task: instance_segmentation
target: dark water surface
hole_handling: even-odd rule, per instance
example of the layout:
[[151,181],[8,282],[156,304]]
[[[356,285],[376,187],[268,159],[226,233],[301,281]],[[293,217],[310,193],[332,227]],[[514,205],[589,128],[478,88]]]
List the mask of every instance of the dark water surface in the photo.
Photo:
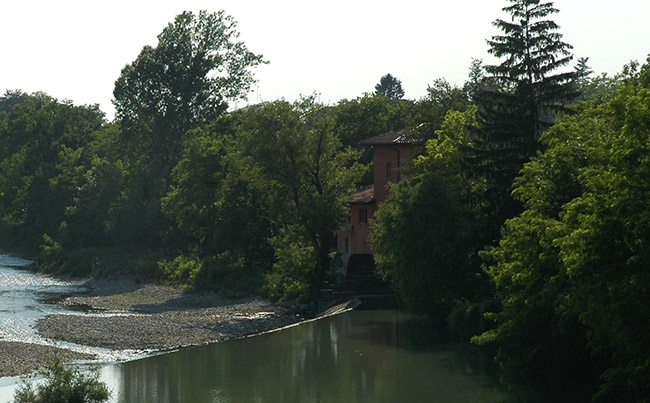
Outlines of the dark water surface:
[[102,378],[113,390],[114,401],[127,402],[425,402],[490,402],[519,401],[518,397],[500,387],[489,358],[481,356],[471,349],[444,345],[436,345],[431,342],[431,330],[395,310],[357,310],[264,335],[180,351],[106,367],[102,371]]

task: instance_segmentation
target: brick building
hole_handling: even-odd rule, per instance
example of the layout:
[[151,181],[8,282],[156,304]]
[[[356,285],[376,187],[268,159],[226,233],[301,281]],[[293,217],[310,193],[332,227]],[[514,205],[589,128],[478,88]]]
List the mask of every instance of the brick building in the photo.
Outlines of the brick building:
[[405,177],[402,169],[411,159],[418,141],[409,135],[410,129],[404,129],[394,132],[388,133],[362,140],[359,144],[373,147],[373,185],[364,188],[355,193],[349,202],[350,210],[348,222],[338,230],[337,243],[337,250],[341,256],[343,263],[347,266],[349,260],[352,255],[372,255],[369,240],[370,229],[369,222],[374,216],[380,203],[386,199],[389,190],[388,184],[398,182]]

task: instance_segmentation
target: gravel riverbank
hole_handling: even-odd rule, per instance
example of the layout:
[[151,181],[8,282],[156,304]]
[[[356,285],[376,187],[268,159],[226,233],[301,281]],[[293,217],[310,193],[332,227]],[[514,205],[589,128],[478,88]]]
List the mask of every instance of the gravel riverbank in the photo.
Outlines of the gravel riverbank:
[[120,350],[126,349],[139,350],[168,350],[220,341],[249,335],[285,326],[296,321],[296,317],[285,315],[283,307],[260,297],[233,300],[221,297],[213,293],[186,293],[176,288],[152,284],[140,285],[128,279],[113,280],[92,280],[82,285],[91,290],[87,295],[72,296],[62,302],[66,305],[81,307],[92,311],[83,315],[69,314],[52,315],[39,320],[36,325],[37,332],[43,337],[63,340],[77,344]]
[[[77,312],[52,315],[38,320],[35,327],[38,334],[47,339],[61,340],[72,343],[115,350],[130,350],[159,351],[204,344],[256,334],[290,325],[301,320],[295,313],[288,313],[287,307],[259,297],[240,299],[228,299],[213,293],[186,293],[176,288],[161,285],[139,284],[127,277],[113,280],[86,280],[77,284],[89,292],[65,298],[61,303],[82,312]],[[0,341],[0,377],[30,373],[44,366],[52,356],[57,356],[64,362],[92,359],[91,356],[46,346]]]
[[0,341],[0,377],[23,375],[44,368],[52,359],[57,358],[63,362],[67,362],[85,360],[92,360],[95,356],[91,354],[87,354],[75,352],[50,346],[39,345],[19,342]]

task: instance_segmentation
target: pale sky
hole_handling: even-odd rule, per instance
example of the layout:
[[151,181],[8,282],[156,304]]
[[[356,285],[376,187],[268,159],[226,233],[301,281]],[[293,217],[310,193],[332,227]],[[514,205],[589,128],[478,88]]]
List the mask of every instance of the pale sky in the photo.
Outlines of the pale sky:
[[[246,101],[239,102],[238,106],[283,98],[292,102],[301,96],[319,92],[321,102],[332,105],[342,99],[353,99],[373,90],[381,76],[389,72],[401,80],[407,99],[418,99],[426,95],[426,89],[436,78],[445,78],[453,84],[461,85],[465,81],[472,57],[491,63],[486,39],[501,32],[491,25],[495,19],[508,17],[500,9],[509,4],[506,0],[402,0],[398,1],[334,0],[325,1],[293,0],[121,0],[103,1],[81,0],[2,0],[0,7],[0,92],[17,89],[27,92],[43,91],[60,100],[68,99],[77,104],[97,104],[111,119],[114,112],[111,102],[114,83],[124,66],[134,61],[144,45],[157,45],[156,37],[175,16],[185,10],[225,11],[237,20],[240,37],[252,52],[263,54],[270,64],[258,67],[254,72],[259,83]],[[596,73],[616,74],[630,60],[645,61],[650,49],[650,0],[557,0],[553,3],[561,12],[552,17],[559,25],[565,41],[573,45],[575,58],[589,56],[589,64]]]

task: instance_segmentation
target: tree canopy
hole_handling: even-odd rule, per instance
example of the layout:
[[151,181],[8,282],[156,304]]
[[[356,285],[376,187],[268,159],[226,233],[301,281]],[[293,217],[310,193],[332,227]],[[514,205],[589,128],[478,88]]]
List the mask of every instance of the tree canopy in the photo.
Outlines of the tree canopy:
[[[238,137],[241,149],[238,159],[247,178],[255,184],[264,196],[275,225],[283,229],[275,245],[284,246],[280,253],[292,250],[298,252],[310,251],[307,256],[297,257],[297,261],[304,262],[309,293],[318,292],[333,266],[331,251],[334,245],[335,230],[345,218],[348,197],[352,194],[364,171],[364,167],[355,162],[359,155],[349,148],[344,149],[334,131],[334,120],[325,113],[324,109],[309,97],[294,104],[279,101],[258,109],[251,110],[240,126]],[[291,263],[279,255],[277,259],[291,267]]]
[[[564,117],[541,138],[548,149],[525,166],[513,193],[525,206],[524,212],[507,223],[505,235],[497,247],[486,252],[487,271],[494,279],[503,310],[495,315],[498,327],[476,339],[481,342],[496,341],[500,348],[499,358],[503,364],[521,371],[557,371],[561,368],[573,369],[588,367],[600,374],[603,385],[596,397],[605,401],[641,401],[649,394],[647,366],[650,360],[646,343],[650,320],[645,304],[649,297],[648,223],[647,204],[649,197],[648,146],[650,107],[650,70],[647,63],[640,69],[632,64],[629,76],[614,99],[603,104],[589,103],[582,105],[577,115]],[[585,345],[593,357],[585,357]]]
[[202,11],[197,14],[187,11],[179,15],[159,34],[157,47],[145,46],[135,61],[124,68],[115,84],[114,101],[116,116],[121,122],[126,135],[130,137],[137,136],[138,151],[156,156],[156,162],[167,169],[162,172],[167,175],[179,159],[183,137],[188,130],[211,121],[226,110],[228,100],[236,100],[246,96],[254,80],[252,69],[264,62],[262,56],[251,53],[243,42],[237,41],[239,34],[236,30],[236,21],[222,11],[215,13]]
[[472,107],[465,112],[449,112],[436,138],[427,141],[425,153],[415,161],[415,169],[409,179],[392,186],[387,200],[381,204],[372,228],[371,244],[380,273],[393,282],[400,295],[410,309],[426,313],[443,323],[447,321],[450,311],[462,299],[471,297],[477,292],[476,275],[476,251],[471,250],[481,246],[472,241],[476,233],[473,225],[477,210],[472,208],[470,201],[480,189],[481,184],[474,181],[462,168],[461,149],[471,144],[471,134],[468,128],[476,125],[476,109]]
[[576,77],[576,71],[562,71],[572,60],[571,50],[572,46],[562,41],[558,25],[547,17],[558,12],[551,2],[542,3],[538,0],[508,0],[511,5],[502,9],[510,16],[510,20],[498,19],[492,24],[503,32],[487,41],[490,47],[489,52],[501,60],[500,64],[484,66],[487,74],[485,85],[475,96],[478,105],[479,139],[475,148],[472,164],[477,173],[490,179],[486,195],[491,205],[495,234],[506,219],[520,213],[520,206],[510,196],[511,186],[520,169],[540,149],[539,140],[542,133],[551,126],[558,113],[568,110],[569,103],[579,95],[574,84]]
[[405,94],[401,84],[401,81],[389,73],[381,77],[380,81],[375,87],[375,93],[386,97],[390,99],[402,99]]

